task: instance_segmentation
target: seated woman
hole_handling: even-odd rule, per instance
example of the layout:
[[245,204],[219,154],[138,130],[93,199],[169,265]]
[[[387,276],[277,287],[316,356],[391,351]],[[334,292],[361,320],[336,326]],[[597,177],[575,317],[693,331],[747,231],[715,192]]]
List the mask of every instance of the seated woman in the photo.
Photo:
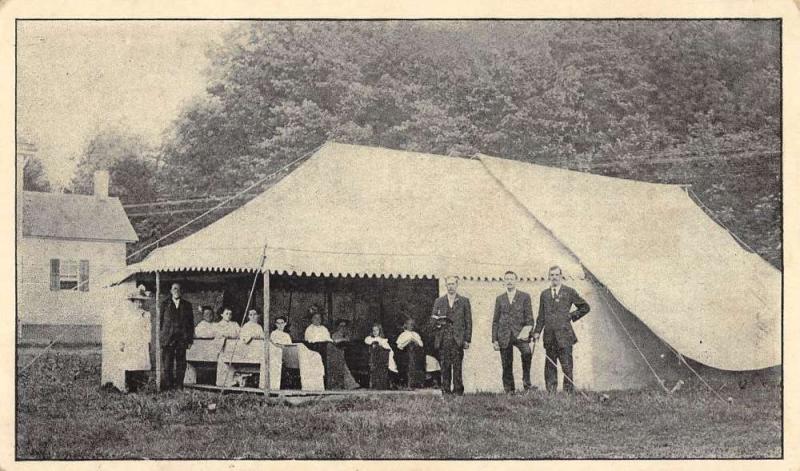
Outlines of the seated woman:
[[384,335],[382,326],[379,322],[372,325],[372,333],[364,339],[365,343],[370,346],[369,361],[369,373],[370,389],[388,389],[389,385],[388,376],[390,367],[389,364],[393,359],[393,353],[388,341]]
[[285,330],[287,326],[287,319],[283,316],[279,316],[274,320],[275,326],[275,330],[272,331],[270,335],[270,339],[274,344],[282,346],[283,345],[287,345],[293,343],[290,335]]
[[240,333],[240,339],[243,343],[248,344],[254,339],[264,339],[264,331],[260,323],[260,313],[254,309],[248,311],[248,321],[242,327]]
[[425,354],[422,348],[423,342],[419,334],[414,330],[415,326],[414,318],[408,317],[403,324],[403,331],[398,337],[396,343],[397,347],[400,351],[398,358],[398,365],[402,386],[406,386],[410,388],[417,388],[422,386],[424,382],[425,370]]
[[340,319],[335,322],[337,327],[331,337],[333,342],[338,345],[347,343],[351,341],[351,336],[349,328],[349,321],[346,319]]
[[[293,343],[290,334],[285,331],[288,324],[285,316],[277,316],[274,321],[275,328],[270,334],[270,341],[279,348]],[[298,370],[286,367],[285,363],[282,362],[281,367],[280,389],[299,389],[301,386],[301,378]]]
[[203,319],[195,326],[194,335],[195,339],[213,339],[216,335],[216,329],[213,320],[214,315],[213,310],[209,305],[203,305],[202,310]]
[[359,387],[352,375],[346,363],[343,351],[335,346],[328,330],[322,323],[322,316],[321,311],[317,306],[313,306],[309,311],[311,315],[311,323],[306,330],[304,337],[307,344],[308,348],[321,354],[325,368],[325,385],[326,389],[356,389]]
[[216,323],[216,336],[219,338],[239,338],[240,330],[239,324],[231,320],[232,316],[232,310],[226,307],[222,311],[220,321]]

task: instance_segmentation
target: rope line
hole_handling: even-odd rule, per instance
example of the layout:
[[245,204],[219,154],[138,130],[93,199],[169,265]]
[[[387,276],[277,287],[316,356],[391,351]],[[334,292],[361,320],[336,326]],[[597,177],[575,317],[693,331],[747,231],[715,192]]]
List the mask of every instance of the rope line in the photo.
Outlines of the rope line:
[[33,364],[57,342],[64,334],[62,333],[54,339],[35,357],[26,365],[20,370],[20,374],[29,368]]
[[[568,376],[562,372],[563,378],[569,381],[572,385],[575,391],[579,392],[586,400],[591,400],[586,393],[578,388],[574,381]],[[557,373],[558,366],[547,354],[543,346],[542,347],[543,353],[546,359],[555,367]],[[535,344],[537,342],[534,342],[534,346]]]
[[688,363],[683,355],[681,354],[665,341],[659,337],[658,337],[660,341],[675,354],[683,365],[684,365],[719,399],[727,404],[727,401],[690,365]]
[[[255,273],[246,305],[240,326],[240,330],[244,325],[249,311],[256,285],[258,276],[264,264],[266,257],[266,246],[265,244],[260,260],[260,269]],[[226,368],[225,375],[223,379],[223,388],[226,388],[227,380],[230,372],[230,368]],[[231,363],[234,363],[236,349],[239,345],[239,341],[237,341],[231,353]],[[267,331],[268,326],[264,325],[264,342],[268,342]],[[220,389],[218,397],[221,402],[222,392],[223,394],[224,389]],[[266,320],[266,316],[262,316],[262,320]],[[269,364],[264,366],[268,368]],[[224,349],[222,353],[224,354]]]
[[712,218],[715,222],[723,228],[742,246],[752,253],[758,253],[753,249],[738,236],[719,219],[717,217],[714,213],[699,197],[691,188],[686,188],[687,193],[693,196],[693,200],[697,202],[708,216]]
[[[659,384],[665,392],[669,394],[669,391],[664,383],[664,381],[657,373],[636,342],[617,314],[613,307],[604,294],[601,297],[609,308],[615,318],[626,334],[637,351],[644,360],[650,370],[658,381]],[[608,289],[605,287],[605,291],[609,294]]]
[[298,162],[306,158],[319,150],[323,146],[319,146],[294,160],[272,174],[268,175],[245,188],[238,193],[222,201],[218,204],[205,212],[161,237],[155,241],[146,245],[128,256],[126,260],[134,256],[155,245],[201,219],[225,205],[231,201],[247,192],[271,178],[275,177],[281,172]]
[[[296,163],[312,155],[326,144],[322,144],[288,163],[273,173],[266,176],[208,210],[153,242],[132,253],[125,258],[126,261],[155,245],[179,231],[198,221],[226,204],[242,195],[271,178],[276,176]],[[52,340],[50,345],[32,361],[20,370],[21,374],[36,362],[47,350],[64,337],[67,333],[67,329],[63,329],[61,333]],[[78,291],[81,287],[89,282],[88,278],[69,290],[63,291]],[[101,276],[110,272],[112,270],[106,270],[95,276]]]

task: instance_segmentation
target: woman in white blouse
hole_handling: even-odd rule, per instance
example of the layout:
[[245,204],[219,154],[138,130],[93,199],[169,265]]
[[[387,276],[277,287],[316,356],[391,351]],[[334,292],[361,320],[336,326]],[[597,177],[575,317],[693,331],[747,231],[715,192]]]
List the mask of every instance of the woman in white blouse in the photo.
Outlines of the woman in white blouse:
[[304,338],[306,342],[314,344],[312,343],[333,342],[329,330],[322,323],[322,316],[313,306],[310,313],[312,313],[311,320],[311,325],[309,325],[305,331]]
[[272,331],[270,335],[270,339],[274,344],[279,345],[287,345],[293,343],[291,337],[285,330],[287,323],[287,319],[283,316],[279,316],[274,320],[275,326],[275,330]]
[[216,334],[218,338],[239,338],[240,328],[238,324],[232,320],[232,310],[226,307],[222,311],[220,321],[216,323]]
[[343,351],[335,346],[332,339],[329,331],[322,323],[322,316],[320,308],[315,305],[310,308],[311,318],[311,323],[305,331],[304,338],[307,343],[308,348],[319,353],[325,366],[325,385],[326,389],[356,389],[360,387],[353,377],[346,363]]
[[263,328],[259,322],[261,317],[257,310],[251,309],[248,313],[248,322],[243,325],[240,332],[240,339],[243,343],[248,344],[254,339],[264,339],[264,332]]
[[216,335],[216,323],[212,323],[214,315],[213,310],[211,306],[204,305],[201,309],[203,318],[203,320],[195,326],[194,337],[197,339],[213,339]]

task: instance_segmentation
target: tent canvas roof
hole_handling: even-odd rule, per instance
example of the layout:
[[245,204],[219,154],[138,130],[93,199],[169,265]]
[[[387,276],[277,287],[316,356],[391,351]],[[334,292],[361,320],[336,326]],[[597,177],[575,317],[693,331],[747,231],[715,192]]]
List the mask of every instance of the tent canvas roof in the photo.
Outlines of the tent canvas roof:
[[498,279],[506,269],[513,269],[526,279],[544,278],[548,266],[559,263],[568,277],[582,278],[584,266],[633,314],[682,354],[707,365],[727,370],[751,370],[780,364],[781,272],[740,247],[730,235],[702,212],[680,187],[624,180],[494,158],[467,159],[340,144],[327,144],[295,171],[238,210],[177,243],[156,250],[141,263],[128,267],[127,275],[140,272],[198,270],[242,271],[258,269],[262,248],[267,244],[267,266],[270,272],[331,275],[440,277],[451,273],[474,279]]
[[547,264],[561,263],[568,275],[582,277],[580,265],[520,206],[516,204],[476,160],[339,144],[328,144],[283,180],[236,211],[178,242],[158,249],[140,263],[129,268],[136,271],[205,270],[252,270],[258,268],[262,246],[267,245],[267,265],[272,272],[365,276],[406,276],[431,277],[447,273],[476,278],[500,278],[506,269],[514,269],[523,277],[545,277]]
[[485,156],[480,156],[484,165],[520,203],[580,260],[582,265],[600,280],[623,305],[676,350],[702,363],[729,370],[747,370],[775,366],[780,360],[781,273],[758,256],[744,250],[725,229],[713,222],[679,186],[645,183],[553,168]]

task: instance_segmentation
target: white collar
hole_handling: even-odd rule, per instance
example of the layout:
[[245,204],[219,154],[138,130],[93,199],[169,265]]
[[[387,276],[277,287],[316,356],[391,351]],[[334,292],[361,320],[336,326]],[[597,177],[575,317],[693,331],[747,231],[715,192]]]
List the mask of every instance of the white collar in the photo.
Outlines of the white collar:
[[563,286],[564,285],[559,285],[557,286],[551,286],[550,288],[551,294],[555,289],[555,293],[556,295],[560,294],[560,291]]

